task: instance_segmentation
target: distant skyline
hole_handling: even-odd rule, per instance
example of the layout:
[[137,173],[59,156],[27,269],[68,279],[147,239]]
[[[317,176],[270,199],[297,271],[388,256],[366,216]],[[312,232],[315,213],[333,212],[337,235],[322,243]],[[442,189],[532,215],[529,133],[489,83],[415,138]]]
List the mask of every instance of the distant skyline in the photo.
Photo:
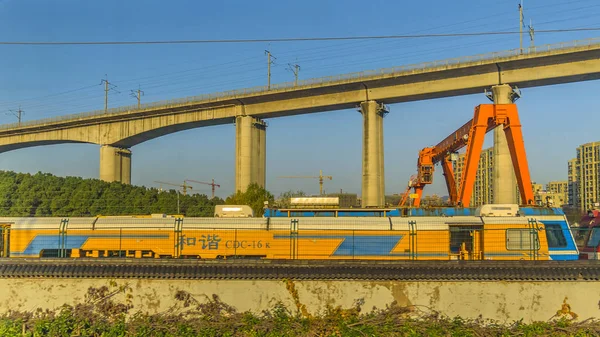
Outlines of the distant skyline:
[[[142,103],[267,84],[267,60],[263,50],[268,49],[276,57],[272,72],[272,83],[293,81],[293,73],[285,68],[290,64],[300,64],[300,79],[333,75],[518,48],[519,35],[389,40],[233,44],[116,46],[0,46],[0,123],[14,123],[16,119],[8,110],[24,109],[23,121],[104,109],[104,92],[100,82],[106,76],[117,88],[109,94],[109,107],[136,104],[129,91],[140,87],[144,92]],[[328,36],[386,35],[518,30],[517,1],[474,2],[470,1],[389,2],[374,0],[365,5],[363,1],[305,1],[301,3],[228,1],[220,2],[174,1],[169,3],[153,0],[86,2],[71,0],[52,2],[37,0],[0,0],[0,41],[134,40],[234,39]],[[333,175],[324,185],[327,193],[343,191],[360,194],[361,185],[362,117],[356,109],[267,119],[267,189],[277,196],[290,189],[315,194],[319,191],[318,180],[275,178],[284,175]],[[576,146],[599,140],[598,80],[576,83],[524,89],[518,102],[532,178],[537,183],[567,179],[567,161],[575,156]],[[235,125],[231,124],[190,130],[169,135],[132,147],[132,184],[158,187],[154,180],[182,183],[184,179],[207,181],[213,179],[223,186],[215,191],[220,198],[230,195],[234,188]],[[388,105],[391,111],[384,119],[386,194],[402,193],[410,176],[416,172],[416,162],[419,149],[435,144],[471,118],[476,105],[490,102],[481,94]],[[0,169],[34,173],[40,171],[62,176],[99,177],[99,146],[88,144],[63,144],[16,150],[0,154]],[[525,22],[538,30],[589,27],[599,27],[600,3],[594,0],[524,0]],[[536,45],[600,36],[600,31],[535,35]],[[437,167],[434,185],[425,188],[425,194],[446,195],[441,168]],[[210,195],[210,186],[194,185],[193,191]],[[524,47],[531,44],[525,28]],[[491,137],[487,137],[485,146],[491,146]]]

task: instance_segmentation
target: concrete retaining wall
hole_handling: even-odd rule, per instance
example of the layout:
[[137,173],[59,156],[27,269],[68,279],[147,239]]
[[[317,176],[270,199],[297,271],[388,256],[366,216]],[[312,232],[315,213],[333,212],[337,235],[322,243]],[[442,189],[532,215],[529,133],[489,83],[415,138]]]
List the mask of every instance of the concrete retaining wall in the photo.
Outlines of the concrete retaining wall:
[[[358,281],[257,281],[235,280],[216,281],[211,280],[118,280],[94,279],[0,279],[0,313],[10,310],[31,311],[38,309],[53,309],[65,304],[82,303],[89,288],[107,286],[114,288],[127,286],[134,309],[152,313],[164,312],[178,305],[175,295],[180,290],[186,291],[201,303],[216,294],[224,302],[242,311],[260,312],[271,308],[279,301],[294,312],[304,307],[306,312],[314,315],[324,311],[327,305],[351,308],[357,301],[362,303],[363,312],[385,307],[395,301],[401,306],[415,306],[416,310],[430,311],[434,310],[451,317],[476,318],[481,317],[507,323],[521,319],[527,322],[550,319],[560,311],[568,312],[567,303],[570,307],[570,311],[577,314],[580,320],[592,317],[600,319],[600,282],[406,282],[390,281],[380,282]],[[113,298],[119,301],[126,301],[126,294],[120,293]]]

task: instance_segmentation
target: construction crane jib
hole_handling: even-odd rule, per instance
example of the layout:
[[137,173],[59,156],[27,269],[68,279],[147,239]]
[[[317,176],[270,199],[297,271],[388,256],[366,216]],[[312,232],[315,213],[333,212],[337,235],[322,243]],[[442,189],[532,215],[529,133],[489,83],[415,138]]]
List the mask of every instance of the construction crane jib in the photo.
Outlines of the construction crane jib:
[[324,179],[327,179],[332,180],[332,176],[323,176],[322,171],[321,169],[320,171],[320,175],[318,176],[281,176],[277,178],[300,178],[315,179],[319,179],[320,195],[323,195],[323,187]]
[[185,185],[185,180],[183,184],[178,184],[166,182],[160,181],[153,181],[156,183],[172,186],[181,187],[183,195],[186,195],[188,189],[193,189],[193,187],[186,184]]
[[[469,207],[485,134],[500,125],[504,128],[513,165],[521,198],[523,204],[528,205],[533,204],[534,198],[519,117],[517,108],[515,104],[480,104],[475,109],[473,119],[466,123],[435,146],[421,149],[417,163],[417,175],[411,177],[408,187],[399,205],[404,206],[411,188],[414,189],[415,196],[413,206],[419,207],[424,186],[433,183],[434,164],[441,164],[445,178],[451,205]],[[466,146],[465,162],[460,184],[457,188],[452,165],[452,154]]]
[[184,180],[184,182],[190,182],[207,185],[210,185],[212,190],[212,194],[211,198],[214,198],[215,196],[215,188],[219,188],[222,187],[218,184],[216,184],[214,179],[212,179],[212,182],[205,182],[188,179]]

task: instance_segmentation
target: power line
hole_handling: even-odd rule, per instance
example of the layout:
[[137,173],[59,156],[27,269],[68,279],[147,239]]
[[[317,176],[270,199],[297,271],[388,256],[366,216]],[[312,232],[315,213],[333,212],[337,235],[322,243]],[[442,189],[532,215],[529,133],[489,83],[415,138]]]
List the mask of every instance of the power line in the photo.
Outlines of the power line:
[[[144,78],[156,78],[163,77],[163,79],[163,80],[149,82],[153,84],[149,87],[171,87],[182,84],[182,82],[189,82],[187,81],[183,81],[183,78],[188,78],[190,82],[196,79],[192,78],[192,76],[197,76],[189,71],[202,70],[209,68],[215,68],[219,65],[211,65],[213,66],[204,67],[193,69],[164,74],[162,75],[147,76]],[[345,48],[339,48],[339,45],[346,44],[356,44],[373,43],[373,41],[378,44],[391,40],[366,40],[361,42],[355,41],[350,42],[342,43],[337,46],[330,48],[334,48],[337,50],[331,51],[335,54],[339,53],[341,49]],[[171,92],[191,91],[192,88],[200,87],[205,88],[204,85],[197,84],[186,88],[179,88],[175,90],[170,89],[161,91],[162,93]],[[62,105],[57,103],[50,103],[50,102],[43,104],[36,102],[33,106],[42,107],[46,107],[50,104],[51,105]],[[164,77],[169,77],[172,79],[177,79],[177,82],[171,82],[170,80],[168,84],[161,84],[165,79]],[[234,64],[238,62],[243,62],[249,60],[247,59],[243,60],[228,62],[230,64]],[[346,61],[341,63],[336,63],[334,67],[340,66],[344,64],[348,64]],[[86,87],[65,92],[66,93],[86,88],[90,88],[94,86]],[[306,59],[309,61],[322,60],[320,59],[324,59],[320,57],[315,59]],[[315,47],[310,49],[306,49],[306,51],[314,51]],[[2,102],[0,105],[9,105],[5,102]],[[31,110],[30,104],[27,104],[27,108]],[[404,40],[394,40],[397,42],[406,41]],[[372,60],[381,59],[381,57],[378,57]],[[327,49],[331,47],[321,47],[324,49]],[[348,63],[351,65],[360,63],[354,63]],[[450,39],[445,41],[451,41],[455,39]],[[248,69],[243,69],[247,72],[249,72]],[[219,71],[219,69],[214,69],[214,71]],[[133,81],[131,80],[127,80],[124,82]],[[75,106],[70,105],[71,109]],[[54,95],[50,95],[47,97],[52,97]],[[87,103],[86,106],[92,106]],[[224,83],[230,83],[229,81],[227,82],[221,82]],[[508,26],[507,30],[511,30]],[[353,47],[349,47],[347,48],[353,49]],[[82,100],[81,96],[78,100]],[[35,99],[27,99],[32,101]],[[204,71],[203,75],[207,73]],[[559,21],[565,21],[564,19]],[[353,52],[352,55],[356,55]],[[111,83],[115,83],[112,80]],[[382,58],[385,59],[390,59],[388,58]],[[331,68],[332,66],[326,67]],[[133,79],[134,81],[138,79]],[[60,93],[56,95],[57,97]],[[257,57],[252,58],[256,59]],[[233,82],[237,83],[238,81]],[[73,101],[72,99],[69,101]]]
[[[195,70],[202,70],[208,68],[216,67],[218,65],[212,65],[212,66],[186,70],[179,72],[143,77],[141,78],[151,78],[162,77],[166,76],[167,77],[171,77],[175,74],[180,73],[184,73]],[[77,89],[51,95],[46,96],[38,97],[34,99],[27,99],[21,101],[27,101],[32,100],[61,95],[61,94],[68,93],[79,90],[93,87],[94,86],[90,86]],[[339,45],[335,46],[323,47],[307,49],[301,49],[304,50],[310,50],[314,52],[314,49],[324,49],[335,48],[339,53]],[[487,18],[477,18],[479,19],[471,20],[467,21],[450,25],[442,26],[436,28],[438,28],[457,25],[476,21]],[[0,105],[8,105],[11,103],[15,103],[20,101],[14,102],[1,102]],[[239,62],[243,62],[246,60],[240,60],[227,63],[231,64]],[[544,6],[530,7],[532,8],[549,7],[545,5]],[[437,27],[433,28],[424,30],[420,30],[421,32],[434,29]],[[347,44],[355,44],[358,42],[354,41],[355,42],[347,42]],[[569,4],[575,2],[581,2],[579,1],[571,1],[566,3]],[[134,79],[132,80],[127,80],[124,82],[135,81],[139,79]],[[555,21],[550,21],[548,22],[542,22],[542,24],[550,23]],[[574,8],[577,9],[584,9],[588,7],[582,7],[580,8]],[[362,42],[364,43],[370,41],[367,40]],[[564,14],[564,10],[560,12]],[[495,15],[489,17],[497,17]],[[566,4],[563,2],[561,2],[561,4]],[[294,53],[298,51],[298,50],[292,52]],[[564,20],[558,20],[561,21],[566,21]],[[566,11],[571,11],[571,9]],[[399,39],[395,41],[400,41]]]
[[89,85],[91,86],[86,86],[62,92],[47,95],[30,98],[19,100],[12,101],[0,102],[0,105],[5,105],[12,104],[18,102],[25,102],[29,101],[42,99],[45,98],[58,96],[83,90],[98,86],[99,85]]
[[[437,34],[396,35],[364,36],[328,37],[283,38],[247,39],[196,40],[166,40],[144,41],[56,41],[52,42],[32,41],[0,41],[0,45],[137,45],[160,44],[198,44],[221,43],[254,43],[277,42],[323,41],[342,40],[363,40],[386,39],[408,39],[425,38],[448,37],[473,36],[498,35],[507,35],[520,34],[519,31],[490,31],[486,32],[457,33]],[[556,33],[586,31],[600,31],[600,27],[593,27],[591,28],[554,29],[544,30],[540,30],[536,33]]]

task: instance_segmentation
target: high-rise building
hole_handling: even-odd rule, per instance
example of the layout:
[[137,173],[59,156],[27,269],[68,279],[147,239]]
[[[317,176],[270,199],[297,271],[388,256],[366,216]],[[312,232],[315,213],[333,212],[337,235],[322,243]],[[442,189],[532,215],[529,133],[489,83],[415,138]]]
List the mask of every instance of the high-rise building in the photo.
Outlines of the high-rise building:
[[576,158],[568,161],[568,205],[575,208],[579,208],[579,204],[581,203],[579,199],[579,187],[577,179],[579,172],[579,168],[577,162]]
[[[473,207],[485,204],[489,204],[493,202],[493,191],[492,187],[493,177],[493,147],[482,150],[481,153],[475,181],[473,188],[473,193],[471,197],[470,206]],[[454,176],[458,186],[460,186],[464,167],[465,157],[465,153],[459,155],[457,160],[453,161]]]
[[546,186],[546,191],[550,193],[567,193],[568,191],[568,181],[550,181]]
[[[532,189],[534,196],[534,200],[532,201],[536,204],[540,204],[538,202],[539,197],[538,196],[539,193],[544,192],[543,184],[539,184],[534,181],[532,181]],[[517,183],[516,192],[517,194],[516,199],[518,204],[521,204],[521,200],[520,191]]]
[[545,206],[550,204],[555,207],[560,207],[566,204],[567,200],[567,193],[555,193],[543,190],[540,190],[534,194],[535,204],[539,206]]
[[[493,147],[482,151],[477,171],[470,203],[470,206],[475,207],[480,205],[494,203],[492,186],[493,178]],[[564,197],[559,193],[549,193],[545,191],[543,184],[532,182],[532,187],[535,198],[534,202],[541,205],[546,203],[546,197],[549,197],[554,203],[554,205],[559,205],[566,202],[566,192]],[[453,162],[454,176],[459,187],[464,169],[465,154],[460,154],[457,160]],[[553,182],[552,185],[553,190],[562,191],[566,191],[566,186],[566,182]],[[518,203],[522,203],[517,185],[516,192],[517,194],[516,199]]]
[[569,196],[568,191],[569,181],[550,181],[546,186],[546,191],[545,198],[548,198],[552,200],[554,206],[559,207],[563,206],[568,204]]
[[576,151],[577,155],[574,159],[570,160],[568,168],[569,180],[568,190],[569,198],[569,204],[582,210],[593,208],[596,203],[600,202],[600,142],[592,142],[578,146]]

